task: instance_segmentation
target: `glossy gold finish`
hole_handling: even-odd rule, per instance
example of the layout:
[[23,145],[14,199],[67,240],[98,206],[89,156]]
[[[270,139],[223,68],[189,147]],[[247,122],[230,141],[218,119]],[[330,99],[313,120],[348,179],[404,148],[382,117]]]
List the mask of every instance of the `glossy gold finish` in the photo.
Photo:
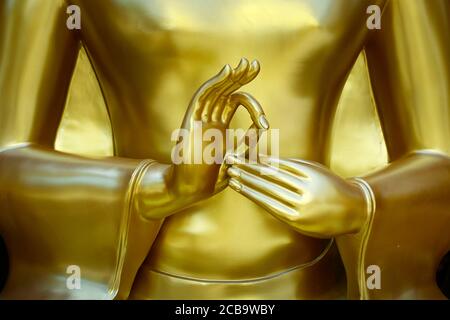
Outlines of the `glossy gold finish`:
[[[0,232],[8,248],[11,271],[2,298],[236,298],[340,298],[345,294],[344,263],[349,298],[442,298],[433,276],[442,257],[449,249],[450,165],[450,123],[448,45],[449,4],[444,0],[309,0],[213,1],[73,0],[83,14],[81,31],[66,29],[66,1],[0,1],[0,210]],[[280,159],[265,156],[256,164],[243,164],[236,158],[224,177],[226,166],[171,164],[172,132],[180,127],[191,131],[194,119],[223,132],[227,127],[246,128],[251,124],[265,130],[264,114],[272,129],[280,129]],[[332,171],[335,166],[344,178],[364,174],[384,163],[352,154],[359,148],[337,138],[341,132],[353,133],[366,146],[374,141],[367,128],[377,128],[371,104],[364,104],[369,121],[347,117],[336,110],[346,79],[358,56],[357,70],[352,73],[339,109],[370,93],[353,79],[362,74],[365,58],[391,164],[359,180],[342,178]],[[382,289],[370,292],[363,285],[365,267],[374,263],[382,268]],[[384,8],[381,30],[368,31],[366,8],[374,3]],[[69,291],[65,286],[67,265],[79,265],[82,271],[82,289]],[[75,67],[85,81],[70,84]],[[278,168],[271,176],[261,175],[260,167]],[[98,106],[81,118],[79,111],[93,105]],[[98,81],[102,96],[91,94]],[[87,54],[77,60],[81,45]],[[340,258],[330,237],[336,237]],[[240,104],[249,110],[233,113]],[[91,63],[95,73],[81,67]],[[193,134],[188,144],[194,148]],[[243,57],[260,61],[251,63]]]
[[[366,219],[366,205],[362,191],[358,186],[344,180],[330,171],[325,167],[313,162],[294,159],[283,159],[261,156],[259,164],[248,164],[236,157],[231,157],[232,166],[227,171],[230,177],[229,184],[233,189],[255,202],[259,203],[276,217],[292,226],[298,231],[312,237],[329,238],[345,234],[358,232],[362,227]],[[258,175],[263,171],[265,175]]]

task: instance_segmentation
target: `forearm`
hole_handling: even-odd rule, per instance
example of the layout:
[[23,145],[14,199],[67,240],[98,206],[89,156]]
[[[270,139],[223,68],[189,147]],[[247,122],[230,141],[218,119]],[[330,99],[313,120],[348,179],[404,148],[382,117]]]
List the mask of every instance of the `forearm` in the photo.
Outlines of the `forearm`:
[[[382,30],[371,30],[365,49],[367,55],[368,69],[374,96],[383,129],[383,133],[390,158],[395,159],[414,150],[427,149],[439,150],[448,154],[450,150],[450,145],[449,141],[450,131],[449,121],[450,117],[450,66],[449,62],[450,48],[448,41],[450,2],[446,0],[390,0],[382,17]],[[414,24],[404,23],[408,21],[415,21]]]
[[[446,37],[448,30],[448,0],[397,0],[389,2],[382,18],[382,29],[372,31],[365,46],[372,87],[391,164],[387,168],[363,178],[373,192],[376,208],[358,235],[341,237],[338,241],[347,270],[347,275],[355,281],[349,281],[351,292],[359,291],[363,298],[439,298],[444,297],[436,285],[436,270],[445,250],[449,250],[450,206],[450,161],[448,157],[449,149],[449,80],[448,65],[449,47]],[[382,289],[367,291],[364,284],[365,268],[370,265],[377,265],[382,269]],[[412,152],[425,149],[440,150],[441,154],[432,151]],[[404,22],[415,20],[414,29]],[[358,289],[352,284],[359,283]]]
[[[16,148],[11,148],[0,152],[0,186],[1,190],[0,233],[6,240],[12,264],[9,288],[17,288],[14,281],[21,278],[17,272],[34,274],[38,270],[44,268],[45,273],[65,274],[65,267],[72,264],[79,265],[90,280],[101,283],[117,291],[120,281],[120,297],[124,297],[129,290],[136,272],[148,252],[163,220],[151,220],[143,219],[136,205],[136,192],[139,188],[139,174],[145,169],[148,175],[154,177],[163,176],[163,166],[142,161],[119,158],[91,159],[67,154],[34,145],[23,145]],[[153,197],[149,202],[155,201],[157,208],[170,199],[166,194],[167,187],[154,182],[151,189],[162,198]],[[145,207],[152,214],[151,205]],[[54,261],[48,261],[49,255]]]
[[[358,234],[339,237],[337,241],[346,267],[349,280],[350,295],[354,298],[359,294],[364,298],[399,298],[409,294],[408,298],[440,296],[435,284],[435,272],[442,256],[449,250],[450,238],[449,230],[450,226],[450,159],[446,155],[432,152],[417,152],[395,161],[386,168],[363,178],[373,193],[375,206]],[[368,290],[364,281],[367,277],[366,268],[370,265],[378,265],[382,271],[382,290]]]

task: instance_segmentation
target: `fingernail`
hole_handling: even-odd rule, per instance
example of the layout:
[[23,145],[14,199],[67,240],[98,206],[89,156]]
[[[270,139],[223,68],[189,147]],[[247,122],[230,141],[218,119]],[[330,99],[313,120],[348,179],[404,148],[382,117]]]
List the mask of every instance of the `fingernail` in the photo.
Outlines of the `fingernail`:
[[269,124],[265,116],[266,115],[261,115],[259,118],[259,122],[262,128],[266,129],[266,131],[269,127]]
[[231,167],[227,170],[228,175],[232,176],[230,177],[234,177],[236,178],[240,177],[240,173],[239,169]]
[[229,186],[233,189],[239,192],[240,190],[241,192],[242,186],[238,181],[234,179],[230,179],[229,182]]
[[246,64],[249,64],[248,60],[244,57],[242,57],[239,62],[238,65],[238,67]]
[[220,74],[226,75],[231,73],[232,69],[230,65],[228,64],[226,64],[222,69],[220,72]]
[[259,61],[255,59],[256,60],[253,60],[251,64],[255,69],[259,69],[260,67]]

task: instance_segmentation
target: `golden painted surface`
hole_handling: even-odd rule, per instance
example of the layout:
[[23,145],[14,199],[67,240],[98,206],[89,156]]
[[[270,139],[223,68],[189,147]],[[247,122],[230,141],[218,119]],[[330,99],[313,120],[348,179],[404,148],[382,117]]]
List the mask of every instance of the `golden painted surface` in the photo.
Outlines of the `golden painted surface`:
[[55,144],[55,149],[59,151],[77,154],[87,156],[114,156],[114,150],[111,126],[105,103],[96,77],[84,48],[81,48],[69,90],[67,99],[60,125],[58,129]]
[[[334,171],[345,177],[357,176],[369,172],[387,163],[387,153],[373,99],[370,84],[368,80],[367,68],[364,56],[362,53],[355,63],[343,89],[337,109],[331,137],[331,159],[330,164]],[[112,134],[104,100],[94,72],[84,49],[81,48],[60,126],[58,130],[55,145],[55,150],[82,155],[95,156],[113,156]]]
[[[11,251],[11,273],[3,297],[72,297],[63,289],[66,265],[79,264],[88,276],[86,282],[108,289],[107,297],[168,298],[205,297],[201,283],[214,283],[208,298],[256,297],[269,299],[272,291],[287,299],[343,297],[342,264],[328,238],[335,237],[346,270],[349,298],[417,297],[441,297],[432,278],[422,282],[400,281],[401,271],[416,254],[412,245],[395,252],[416,232],[423,212],[436,212],[429,225],[444,228],[450,224],[448,214],[449,152],[450,113],[448,94],[448,3],[440,0],[391,0],[385,9],[382,30],[368,31],[366,9],[371,3],[384,7],[387,1],[310,0],[210,1],[71,0],[82,9],[82,30],[69,32],[65,26],[67,4],[64,0],[50,1],[1,1],[0,62],[0,138],[2,149],[0,167],[1,206],[0,231]],[[171,164],[172,132],[181,127],[193,133],[193,120],[201,120],[205,126],[223,131],[230,126],[247,129],[250,124],[264,128],[263,114],[273,129],[280,129],[279,150],[284,167],[270,179],[260,176],[247,167],[235,162],[225,180],[219,165]],[[417,239],[429,239],[421,254],[427,274],[432,274],[450,242],[447,235],[424,228]],[[366,262],[388,266],[389,289],[370,296],[360,285]],[[397,215],[392,221],[404,221],[408,205],[415,204],[409,213],[414,224],[399,231],[386,217]],[[228,116],[239,104],[247,106],[249,112],[237,111],[231,125]],[[345,179],[369,173],[367,185]],[[78,296],[93,297],[97,291],[88,286]],[[286,278],[293,287],[282,296],[281,289]],[[366,217],[369,201],[377,202],[376,210]],[[22,279],[24,273],[35,274],[33,285]],[[402,157],[412,152],[430,149],[434,152],[416,153],[403,162]],[[417,21],[417,26],[410,31],[407,21]],[[286,171],[292,176],[286,189]],[[368,75],[374,90],[375,110]],[[191,134],[188,147],[196,145]],[[362,52],[366,48],[368,70]],[[394,184],[401,187],[387,194]],[[392,230],[381,238],[382,230]],[[409,276],[418,275],[419,266]],[[79,51],[81,42],[87,53]],[[385,168],[388,157],[392,165]]]

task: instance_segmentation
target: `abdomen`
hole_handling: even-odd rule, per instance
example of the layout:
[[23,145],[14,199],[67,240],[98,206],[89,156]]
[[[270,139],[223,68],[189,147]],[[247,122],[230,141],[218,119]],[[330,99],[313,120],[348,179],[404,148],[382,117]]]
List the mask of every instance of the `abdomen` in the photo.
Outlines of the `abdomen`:
[[252,279],[275,274],[296,266],[310,262],[320,255],[330,240],[320,240],[301,235],[273,217],[266,211],[230,189],[226,189],[222,193],[183,212],[174,215],[166,220],[148,257],[144,264],[153,270],[185,277],[190,277],[203,279],[236,280]]

